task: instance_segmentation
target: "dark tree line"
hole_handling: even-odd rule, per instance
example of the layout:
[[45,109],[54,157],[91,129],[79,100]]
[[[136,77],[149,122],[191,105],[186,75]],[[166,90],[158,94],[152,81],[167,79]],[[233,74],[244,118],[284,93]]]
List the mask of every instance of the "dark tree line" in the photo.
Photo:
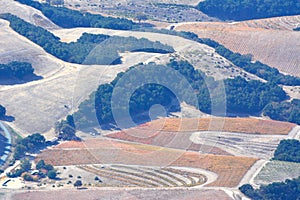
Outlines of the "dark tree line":
[[235,79],[229,79],[225,80],[226,93],[227,107],[227,111],[231,113],[239,113],[251,115],[260,115],[265,106],[272,102],[280,102],[288,98],[286,94],[281,87],[275,84],[269,83],[263,83],[259,81],[254,80],[250,81],[246,81],[246,80],[240,77],[236,77]]
[[197,7],[199,10],[211,16],[216,17],[223,20],[235,20],[239,21],[244,20],[264,18],[281,16],[292,15],[296,15],[300,14],[300,4],[299,0],[272,0],[274,1],[266,0],[206,0],[199,3]]
[[300,27],[298,27],[296,28],[292,29],[295,31],[300,31]]
[[222,45],[215,41],[207,38],[199,38],[195,33],[183,31],[178,32],[174,30],[160,29],[161,30],[155,29],[140,29],[143,31],[159,33],[163,34],[174,35],[200,43],[205,44],[215,49],[217,53],[224,57],[230,61],[234,64],[248,72],[253,74],[257,76],[270,82],[273,82],[277,84],[287,85],[291,86],[300,85],[300,78],[289,75],[285,75],[280,73],[278,69],[271,67],[258,61],[254,62],[252,60],[252,55],[242,55],[238,53],[234,53]]
[[253,200],[265,200],[263,199],[270,200],[299,200],[300,194],[300,177],[298,177],[298,178],[290,180],[288,179],[283,182],[278,182],[272,183],[268,185],[263,185],[258,189],[254,189],[250,184],[246,184],[240,187],[240,191]]
[[44,48],[49,53],[67,62],[82,64],[120,64],[121,62],[119,52],[130,51],[138,51],[160,53],[167,53],[174,52],[173,48],[167,45],[165,45],[159,42],[153,42],[145,38],[139,39],[132,37],[127,37],[111,36],[100,34],[96,35],[84,33],[76,42],[66,43],[60,41],[60,39],[48,31],[40,27],[31,24],[11,14],[5,14],[1,16],[10,22],[10,27],[20,34],[26,37],[30,40]]
[[272,159],[276,160],[292,162],[300,162],[300,141],[298,140],[293,139],[289,139],[287,140],[282,140],[274,153],[274,158]]
[[28,5],[35,8],[39,10],[47,17],[56,24],[64,28],[87,27],[104,28],[122,30],[130,30],[138,27],[139,26],[132,21],[124,18],[103,17],[105,16],[95,14],[86,13],[82,13],[79,11],[73,10],[63,7],[54,7],[47,4],[42,4],[36,1],[28,0],[18,0],[20,3]]
[[[212,101],[210,96],[210,92],[214,93],[213,101],[216,107],[226,101],[226,111],[231,114],[238,114],[259,115],[265,106],[273,102],[281,102],[287,98],[286,94],[278,85],[271,83],[263,83],[259,81],[247,81],[240,77],[233,79],[225,80],[226,97],[219,92],[220,86],[220,82],[216,81],[211,78],[207,77],[200,71],[194,69],[192,65],[185,61],[176,61],[172,60],[167,66],[182,74],[184,78],[188,81],[194,91],[192,94],[186,94],[186,87],[180,82],[173,81],[172,86],[179,94],[175,94],[167,88],[163,86],[154,84],[147,84],[139,88],[132,94],[127,94],[130,98],[129,106],[132,119],[136,122],[150,120],[148,112],[152,105],[159,104],[165,107],[167,114],[180,110],[180,103],[177,95],[183,96],[186,103],[197,107],[202,111],[206,113],[211,113]],[[73,115],[79,123],[79,127],[84,126],[92,126],[97,125],[92,117],[96,115],[100,125],[115,124],[111,107],[112,95],[115,86],[118,82],[127,72],[118,74],[116,78],[109,84],[100,85],[97,91],[90,96],[90,99],[85,101],[79,107],[79,111]],[[142,78],[146,80],[148,79],[172,80],[175,74],[169,73],[167,76],[153,77],[152,73],[148,73],[151,77],[143,76]],[[150,70],[156,71],[160,69],[158,66],[153,64],[143,66]],[[140,77],[134,76],[127,77],[131,82],[126,86],[130,87],[130,84],[134,84]],[[125,113],[125,108],[116,106],[115,109],[120,113]],[[196,95],[198,100],[197,105],[191,99],[191,95]],[[206,83],[210,84],[211,91],[208,90]],[[117,105],[122,105],[117,102],[113,102]],[[135,66],[127,71],[133,70]],[[127,92],[125,88],[123,92]]]
[[263,114],[268,116],[272,119],[276,120],[292,122],[293,123],[300,124],[300,100],[296,99],[291,100],[293,101],[286,101],[278,102],[274,102],[265,107]]
[[4,106],[0,105],[0,119],[4,117],[5,117],[6,113],[6,108]]
[[34,70],[31,64],[30,63],[22,62],[17,62],[16,61],[6,64],[0,64],[0,79],[7,79],[16,78],[22,80],[24,77],[29,76],[34,76]]

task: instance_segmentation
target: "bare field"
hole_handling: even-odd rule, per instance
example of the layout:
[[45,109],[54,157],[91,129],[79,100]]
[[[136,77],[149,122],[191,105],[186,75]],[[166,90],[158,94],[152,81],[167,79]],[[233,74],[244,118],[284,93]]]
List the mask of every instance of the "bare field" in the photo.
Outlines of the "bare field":
[[177,200],[211,200],[218,199],[227,200],[231,199],[224,191],[220,190],[198,189],[141,189],[130,189],[126,188],[116,189],[109,189],[95,189],[79,190],[73,189],[67,190],[39,191],[21,192],[13,195],[11,199],[18,200],[16,199],[29,200],[40,200],[42,195],[44,200],[54,200],[61,199],[59,200],[78,199],[85,199],[118,200],[132,200],[151,199],[164,200],[168,199]]
[[166,118],[155,120],[139,126],[138,129],[155,130],[159,131],[180,132],[189,131],[187,132],[196,131],[214,131],[227,132],[246,133],[250,134],[275,135],[287,135],[296,125],[291,123],[271,120],[267,120],[254,118],[219,118],[213,117],[211,118]]
[[[210,38],[218,42],[233,51],[243,54],[251,54],[254,56],[254,60],[258,60],[262,62],[278,69],[283,72],[291,74],[296,76],[300,76],[300,70],[298,67],[300,60],[299,53],[300,55],[300,36],[298,32],[289,30],[266,29],[260,26],[254,27],[245,23],[252,23],[252,22],[247,21],[247,22],[236,23],[214,22],[185,23],[176,25],[176,30],[191,31],[199,35],[199,37],[206,38]],[[264,23],[259,20],[257,20],[253,23]]]
[[209,186],[233,187],[237,185],[249,168],[255,163],[257,159],[248,157],[226,156],[207,155],[194,152],[189,152],[173,149],[125,142],[121,142],[105,139],[88,139],[83,142],[71,143],[67,142],[54,148],[42,152],[37,158],[37,160],[43,159],[46,163],[50,163],[56,166],[92,164],[114,164],[135,165],[158,166],[162,167],[167,166],[174,166],[198,168],[210,171],[218,174],[218,179]]

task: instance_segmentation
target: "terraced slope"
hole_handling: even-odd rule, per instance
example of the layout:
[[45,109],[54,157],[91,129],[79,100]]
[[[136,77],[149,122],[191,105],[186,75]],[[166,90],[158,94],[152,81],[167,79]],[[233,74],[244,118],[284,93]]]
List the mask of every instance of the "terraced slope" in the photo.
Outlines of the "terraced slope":
[[43,159],[46,163],[50,163],[56,166],[75,165],[109,164],[135,165],[165,167],[184,167],[208,170],[218,175],[217,180],[209,184],[210,186],[233,187],[237,185],[248,170],[257,160],[255,158],[232,156],[227,156],[207,155],[196,152],[188,152],[169,148],[165,148],[147,145],[116,141],[102,138],[103,139],[88,139],[82,142],[65,142],[53,148],[44,151],[37,157],[37,161]]
[[192,173],[188,171],[178,169],[141,166],[116,165],[101,166],[93,165],[85,165],[83,166],[79,166],[79,168],[95,174],[99,176],[117,180],[123,182],[132,186],[145,187],[190,187],[204,184],[207,180],[207,177],[199,173]]

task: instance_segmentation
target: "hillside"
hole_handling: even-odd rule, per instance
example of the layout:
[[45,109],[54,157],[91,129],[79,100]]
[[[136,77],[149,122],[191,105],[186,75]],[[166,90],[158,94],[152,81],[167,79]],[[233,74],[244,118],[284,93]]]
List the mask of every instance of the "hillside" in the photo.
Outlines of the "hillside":
[[[298,162],[300,147],[300,73],[299,69],[300,37],[299,33],[300,15],[286,16],[295,14],[298,4],[292,10],[293,1],[272,1],[256,0],[261,5],[254,5],[242,16],[238,13],[254,2],[247,1],[236,7],[240,1],[198,0],[129,0],[97,1],[63,0],[37,1],[25,0],[3,0],[0,7],[0,103],[4,117],[0,119],[7,129],[5,136],[0,132],[0,143],[5,144],[12,137],[8,147],[0,148],[0,156],[7,156],[6,164],[0,162],[0,198],[16,200],[23,199],[121,199],[196,199],[211,200],[244,199],[248,196],[272,192],[267,189],[276,186],[283,197],[285,184],[291,186],[293,182],[285,179],[299,176],[298,164],[286,161]],[[286,182],[262,186],[278,180]],[[230,19],[238,22],[220,21]],[[262,13],[271,4],[272,8]]]
[[[276,25],[272,26],[272,21],[275,21],[277,18],[273,20],[272,19],[264,20],[247,21],[239,23],[227,23],[223,22],[209,23],[189,23],[176,25],[176,30],[192,31],[197,34],[202,38],[210,38],[218,42],[233,51],[243,54],[252,54],[254,60],[258,60],[268,65],[276,68],[285,73],[291,74],[296,76],[300,76],[300,72],[297,66],[300,61],[298,56],[300,51],[299,45],[300,35],[296,32],[290,29],[297,25],[298,16],[287,18],[286,19],[296,20],[290,24],[283,21],[280,27],[289,27],[288,30],[282,28],[278,31]],[[269,25],[258,25],[261,24],[266,24],[268,20]],[[265,26],[269,26],[268,30]],[[295,25],[291,24],[295,23]]]

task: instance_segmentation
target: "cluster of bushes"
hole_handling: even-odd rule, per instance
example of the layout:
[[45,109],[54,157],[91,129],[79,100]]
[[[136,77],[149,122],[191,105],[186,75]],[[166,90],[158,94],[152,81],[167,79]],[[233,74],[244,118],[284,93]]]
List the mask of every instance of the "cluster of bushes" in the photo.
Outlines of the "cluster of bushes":
[[293,139],[290,139],[286,140],[282,140],[274,153],[274,158],[272,159],[276,160],[292,162],[300,162],[300,141]]
[[288,179],[283,182],[278,182],[272,183],[268,185],[263,185],[258,189],[254,189],[250,184],[246,184],[240,187],[240,191],[253,200],[260,200],[264,199],[273,200],[298,200],[300,195],[300,177],[298,177],[298,178],[290,180]]
[[16,143],[14,154],[14,159],[19,159],[23,158],[26,154],[28,151],[28,153],[32,153],[44,147],[45,147],[46,143],[45,137],[42,135],[38,133],[36,133],[22,139],[18,139]]
[[125,30],[130,30],[138,27],[139,26],[132,21],[124,18],[120,18],[106,17],[96,14],[84,13],[79,12],[81,11],[72,10],[62,7],[54,7],[47,4],[42,4],[36,1],[28,0],[18,0],[20,3],[28,5],[35,8],[39,10],[47,17],[56,24],[64,28],[85,27],[106,28],[110,29]]
[[[172,60],[167,66],[183,75],[183,76],[189,83],[194,90],[194,94],[185,94],[186,88],[182,82],[173,81],[169,87],[176,88],[177,95],[183,96],[186,103],[190,104],[199,108],[202,112],[211,113],[212,100],[209,93],[214,93],[214,106],[222,105],[225,99],[227,103],[226,112],[240,114],[260,114],[264,107],[271,102],[279,102],[285,100],[287,97],[286,93],[280,87],[275,84],[269,83],[263,83],[259,81],[247,81],[240,77],[225,80],[226,98],[219,91],[221,83],[205,76],[201,71],[195,70],[191,64],[185,61],[178,61]],[[136,76],[136,73],[129,73],[138,66],[129,69],[127,72],[118,74],[116,78],[109,84],[100,85],[95,93],[91,95],[90,99],[82,103],[79,107],[79,111],[74,114],[80,125],[96,125],[92,117],[96,115],[100,125],[115,124],[111,108],[112,94],[118,81],[127,73],[130,74],[125,78],[131,81],[125,86],[128,88],[137,83],[139,78],[146,80],[153,80],[158,79],[164,82],[164,78],[169,83],[172,77],[176,76],[170,72],[167,76],[153,77],[154,72],[160,70],[159,66],[151,63],[143,66],[142,70],[149,70],[149,78],[146,74],[141,77]],[[163,86],[154,84],[147,84],[137,89],[133,94],[127,94],[130,98],[129,104],[130,112],[132,119],[136,121],[146,121],[150,120],[148,113],[150,107],[156,104],[164,106],[168,114],[175,112],[180,110],[179,101],[173,92]],[[199,105],[193,105],[195,102],[191,101],[191,95],[197,95]],[[114,107],[120,113],[125,113],[125,107]],[[206,83],[209,83],[211,91],[208,90]],[[125,88],[122,92],[128,92]],[[113,105],[119,105],[117,102]],[[163,71],[161,74],[165,74]]]
[[296,99],[291,100],[293,101],[286,101],[278,102],[274,102],[266,106],[264,110],[263,109],[263,114],[270,117],[272,119],[282,121],[286,121],[298,124],[300,124],[300,100]]
[[48,176],[47,177],[51,179],[55,179],[57,175],[57,173],[53,166],[51,164],[47,164],[43,161],[45,160],[40,160],[36,165],[36,169],[38,170],[42,173],[44,173],[40,171],[43,171],[47,174],[44,174]]
[[0,64],[0,79],[9,79],[13,78],[22,79],[27,76],[34,76],[34,70],[31,64],[26,62],[18,62],[14,61],[7,64]]
[[202,1],[198,4],[197,8],[201,11],[205,13],[210,16],[216,17],[223,20],[238,20],[236,21],[244,20],[264,18],[281,16],[292,15],[296,15],[300,14],[300,2],[297,0],[275,0],[271,1],[267,0],[212,0],[205,0],[207,1]]
[[24,172],[28,172],[31,168],[31,164],[29,160],[27,159],[25,159],[21,161],[20,168],[17,169],[12,172],[7,173],[7,176],[11,178],[20,177]]
[[133,37],[125,37],[102,35],[103,34],[95,35],[85,33],[79,38],[77,42],[65,43],[60,41],[60,39],[48,31],[40,27],[31,24],[11,14],[3,14],[2,18],[10,21],[10,27],[20,34],[24,36],[45,49],[49,53],[67,62],[82,64],[117,64],[121,63],[119,52],[130,51],[138,51],[160,53],[167,53],[174,52],[173,48],[167,45],[162,44],[159,42],[153,42],[147,39],[137,39]]
[[44,160],[40,160],[36,165],[36,170],[39,170],[38,174],[34,175],[30,174],[29,171],[30,171],[32,166],[29,160],[27,159],[25,159],[21,161],[21,163],[20,168],[17,169],[11,172],[7,173],[7,176],[11,178],[20,177],[22,176],[25,181],[37,181],[41,178],[47,177],[51,179],[55,179],[57,175],[57,173],[53,166],[50,164],[45,164]]

